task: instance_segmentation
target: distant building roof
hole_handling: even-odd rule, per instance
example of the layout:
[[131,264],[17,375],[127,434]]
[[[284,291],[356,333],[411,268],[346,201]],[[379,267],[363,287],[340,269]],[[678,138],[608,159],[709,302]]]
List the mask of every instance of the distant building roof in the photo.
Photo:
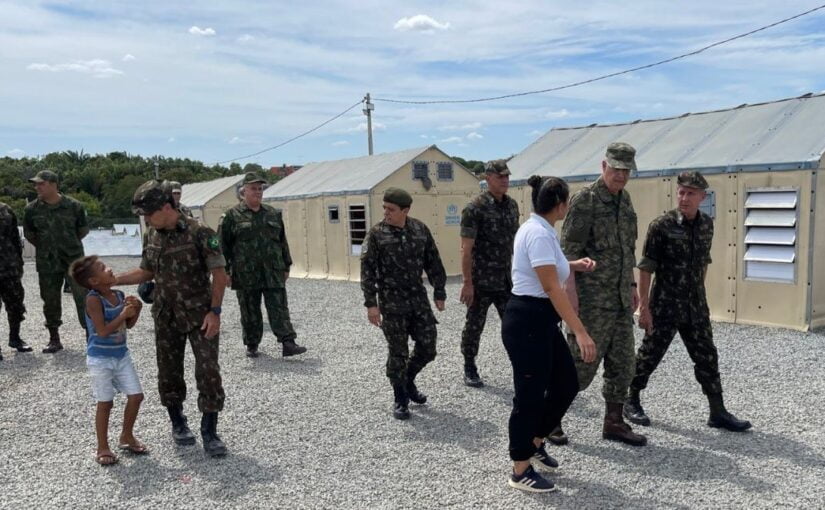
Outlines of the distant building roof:
[[678,117],[637,121],[629,123],[552,129],[508,162],[514,181],[524,181],[532,175],[553,175],[571,179],[591,177],[599,173],[607,144],[616,141],[631,143],[637,150],[636,162],[640,173],[674,174],[684,169],[698,169],[710,172],[761,170],[776,170],[817,167],[825,149],[825,94],[809,95],[715,111],[685,114]]
[[310,163],[303,166],[300,171],[294,173],[275,183],[264,192],[264,199],[305,197],[335,194],[357,194],[366,193],[397,170],[431,148],[439,149],[434,145],[426,147],[420,147],[401,151],[341,160]]
[[181,197],[181,203],[191,208],[201,208],[212,199],[229,188],[237,186],[244,179],[244,174],[239,174],[209,181],[187,184],[182,186]]

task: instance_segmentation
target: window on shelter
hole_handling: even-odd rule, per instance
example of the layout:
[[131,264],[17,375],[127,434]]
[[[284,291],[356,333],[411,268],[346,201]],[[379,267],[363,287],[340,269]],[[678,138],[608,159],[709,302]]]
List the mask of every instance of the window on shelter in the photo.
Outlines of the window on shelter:
[[412,176],[413,180],[419,179],[423,179],[428,177],[428,162],[413,162],[413,172]]
[[328,206],[328,218],[330,223],[339,223],[339,207],[336,205],[332,206]]
[[747,190],[745,204],[745,242],[746,250],[744,258],[746,279],[794,283],[796,278],[796,250],[797,246],[799,194],[798,190],[785,188],[758,188]]
[[350,250],[350,255],[360,255],[362,245],[367,233],[367,223],[365,205],[350,205],[348,210],[349,216],[349,224]]
[[712,219],[716,219],[716,208],[715,191],[708,189],[706,192],[706,196],[699,206],[699,210],[704,213],[711,217]]
[[440,181],[453,181],[453,167],[452,163],[448,162],[439,162],[437,165],[437,179]]

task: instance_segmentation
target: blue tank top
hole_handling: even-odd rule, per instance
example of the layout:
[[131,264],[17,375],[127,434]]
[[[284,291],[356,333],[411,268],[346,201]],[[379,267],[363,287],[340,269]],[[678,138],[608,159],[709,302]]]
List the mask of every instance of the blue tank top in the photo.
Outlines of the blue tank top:
[[[113,357],[119,359],[125,356],[128,350],[126,343],[126,326],[124,322],[119,330],[108,336],[101,336],[97,334],[93,322],[86,312],[85,317],[88,333],[87,346],[87,355],[93,357]],[[114,292],[117,298],[117,302],[114,306],[94,290],[90,290],[88,296],[93,296],[99,298],[102,304],[104,316],[104,323],[108,324],[110,322],[120,315],[125,305],[125,297],[122,291],[116,290]]]

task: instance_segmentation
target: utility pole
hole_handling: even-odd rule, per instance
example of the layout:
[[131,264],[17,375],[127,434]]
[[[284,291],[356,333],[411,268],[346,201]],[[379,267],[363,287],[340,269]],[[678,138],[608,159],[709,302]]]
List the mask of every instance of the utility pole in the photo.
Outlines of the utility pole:
[[372,124],[371,113],[374,109],[374,104],[370,102],[370,95],[371,94],[367,93],[364,99],[365,103],[365,108],[361,110],[367,117],[368,146],[368,151],[369,155],[373,155],[373,145]]
[[154,176],[155,180],[159,180],[159,164],[156,157],[154,164]]

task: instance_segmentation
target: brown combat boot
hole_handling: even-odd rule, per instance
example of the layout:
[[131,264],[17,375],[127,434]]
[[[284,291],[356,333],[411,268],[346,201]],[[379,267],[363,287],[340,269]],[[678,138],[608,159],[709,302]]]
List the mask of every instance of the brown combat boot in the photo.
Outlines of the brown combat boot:
[[49,344],[41,351],[44,353],[55,353],[63,348],[60,338],[58,328],[54,327],[48,328],[50,335]]
[[634,446],[642,446],[646,445],[647,441],[644,435],[634,433],[629,425],[624,422],[622,417],[623,403],[613,403],[607,402],[602,435],[604,439],[612,440],[622,442]]

